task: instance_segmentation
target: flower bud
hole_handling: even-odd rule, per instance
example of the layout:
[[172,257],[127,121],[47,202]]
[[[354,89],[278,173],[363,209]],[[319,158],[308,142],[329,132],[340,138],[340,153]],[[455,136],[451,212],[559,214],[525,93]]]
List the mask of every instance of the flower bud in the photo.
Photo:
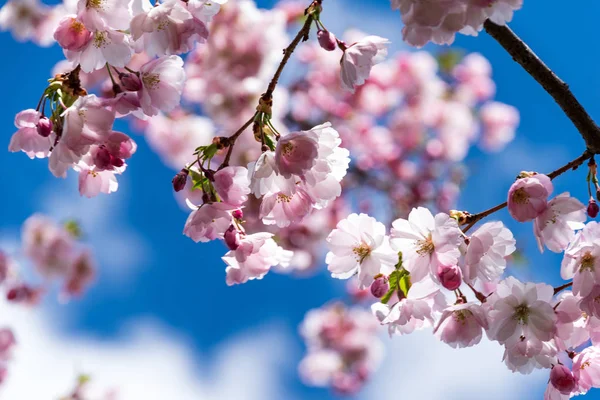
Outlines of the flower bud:
[[189,171],[185,168],[178,172],[172,180],[173,188],[175,192],[179,192],[179,191],[183,190],[186,184]]
[[590,218],[596,218],[600,210],[600,208],[596,202],[593,198],[590,198],[587,209],[587,213]]
[[388,279],[384,276],[378,276],[371,285],[370,289],[373,296],[377,298],[381,298],[388,292],[390,287],[388,281]]
[[78,20],[72,17],[65,17],[60,22],[54,33],[54,38],[64,50],[77,51],[83,48],[92,38],[92,33]]
[[239,246],[239,234],[237,230],[234,226],[232,224],[224,234],[224,240],[229,249],[235,251]]
[[336,46],[336,39],[334,35],[330,32],[325,30],[319,30],[317,33],[318,42],[322,48],[328,51],[331,51],[335,50]]
[[443,287],[449,290],[455,290],[459,288],[462,282],[462,274],[460,269],[457,265],[451,266],[446,266],[440,265],[437,272],[439,280]]
[[104,146],[100,146],[96,150],[92,152],[92,159],[94,163],[98,170],[105,170],[111,168],[111,155],[109,151]]
[[242,210],[241,209],[237,209],[232,212],[232,216],[236,219],[238,220],[242,220],[244,215]]
[[558,364],[553,367],[550,374],[550,381],[555,388],[562,394],[569,395],[576,389],[577,385],[577,380],[569,368],[565,367],[564,365]]
[[139,91],[142,87],[142,83],[140,79],[136,74],[130,73],[120,73],[119,78],[121,82],[123,88],[128,91]]
[[40,136],[44,137],[48,137],[51,134],[53,126],[51,121],[46,117],[41,117],[38,122],[37,126],[37,132]]
[[115,157],[111,155],[110,164],[117,168],[123,167],[122,166],[125,164],[123,159],[119,158],[120,157]]

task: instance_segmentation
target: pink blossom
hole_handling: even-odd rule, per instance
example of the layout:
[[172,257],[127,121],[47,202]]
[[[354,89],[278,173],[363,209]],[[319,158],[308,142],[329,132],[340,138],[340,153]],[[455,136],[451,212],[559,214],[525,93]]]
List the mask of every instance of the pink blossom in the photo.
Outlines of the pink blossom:
[[64,290],[67,295],[72,296],[81,295],[86,287],[91,283],[95,276],[95,267],[93,257],[89,251],[83,251],[74,259],[70,269],[70,273],[66,281]]
[[506,343],[503,359],[506,365],[511,371],[523,374],[529,374],[535,369],[548,369],[557,364],[557,349],[553,341],[545,342],[526,340],[522,340],[516,342]]
[[299,188],[289,195],[283,192],[272,193],[264,196],[260,208],[259,217],[265,225],[271,225],[275,224],[281,228],[288,226],[292,223],[301,221],[310,213],[313,207],[313,201],[307,192]]
[[590,339],[590,334],[589,329],[591,325],[590,322],[591,317],[583,313],[579,306],[579,299],[570,292],[562,292],[559,298],[556,306],[555,304],[555,312],[557,316],[557,321],[556,325],[557,329],[555,340],[559,350],[566,350],[570,348],[574,348],[582,344]]
[[133,53],[129,36],[117,30],[107,29],[107,30],[92,31],[92,39],[84,46],[76,50],[64,50],[66,58],[74,64],[79,64],[84,72],[91,72],[105,67],[107,63],[115,67],[124,67],[131,60]]
[[557,318],[551,303],[554,292],[552,287],[544,284],[522,283],[513,277],[509,277],[498,284],[495,291],[488,299],[490,309],[488,314],[490,326],[488,334],[491,339],[496,340],[502,344],[506,344],[508,350],[520,342],[531,342],[533,347],[541,349],[541,342],[546,342],[552,340],[556,331],[555,323]]
[[434,217],[428,209],[420,207],[411,211],[407,220],[402,218],[395,220],[392,224],[391,237],[390,242],[395,250],[402,252],[403,265],[411,274],[411,279],[415,282],[421,280],[429,274],[436,279],[439,265],[457,265],[459,254],[459,245],[461,241],[461,232],[456,221],[446,214],[440,213]]
[[167,112],[172,110],[179,105],[185,79],[185,73],[183,69],[183,60],[178,56],[165,56],[151,61],[143,65],[140,69],[140,76],[142,83],[142,89],[138,91],[139,100],[144,113],[150,116],[157,115],[160,110]]
[[299,375],[303,382],[311,386],[324,387],[330,383],[337,372],[343,368],[343,360],[340,354],[333,350],[323,350],[309,353],[300,362],[298,366]]
[[365,81],[369,76],[372,67],[377,64],[383,61],[387,54],[387,45],[391,42],[387,39],[376,36],[368,36],[355,43],[345,49],[341,61],[341,75],[342,85],[347,91],[354,92],[356,86],[363,85]]
[[387,304],[379,303],[375,303],[370,307],[373,313],[381,323],[388,326],[388,330],[390,334],[408,334],[418,330],[433,326],[434,318],[434,312],[445,308],[446,304],[444,296],[440,291],[439,286],[434,283],[431,279],[427,278],[412,285],[408,291],[408,295],[391,306]]
[[47,16],[49,11],[48,8],[37,0],[8,0],[0,9],[0,31],[10,30],[14,38],[20,41],[24,41],[36,36],[37,31]]
[[468,281],[472,281],[478,278],[484,281],[492,282],[499,278],[506,267],[506,258],[516,250],[515,246],[516,242],[511,231],[504,226],[501,221],[487,222],[471,235],[465,257],[465,261],[464,276]]
[[328,51],[334,51],[337,46],[335,35],[330,32],[326,30],[320,30],[317,32],[317,36],[319,44],[322,48]]
[[232,217],[230,211],[235,208],[227,204],[223,203],[212,203],[203,205],[191,213],[186,221],[183,233],[197,243],[198,242],[207,242],[218,238],[222,239],[224,234],[232,223]]
[[485,150],[492,151],[500,151],[515,138],[515,132],[520,120],[519,112],[516,108],[506,104],[497,102],[488,102],[481,107],[480,112],[480,116],[483,127],[483,133],[481,145]]
[[151,57],[155,56],[174,55],[188,52],[192,50],[196,42],[204,42],[208,36],[208,31],[204,22],[193,16],[180,0],[168,0],[153,7],[148,1],[144,2],[144,11],[136,15],[131,21],[131,33],[138,49],[143,50]]
[[441,285],[448,290],[452,291],[457,289],[461,286],[462,282],[462,274],[461,270],[457,265],[451,266],[439,265],[438,267],[437,276]]
[[63,228],[57,225],[47,217],[36,214],[27,219],[23,225],[22,232],[22,244],[24,254],[31,259],[41,274],[48,277],[65,276],[68,272],[72,257],[73,257],[74,241],[71,235]]
[[247,201],[250,192],[248,174],[248,170],[243,167],[237,167],[229,166],[218,171],[214,175],[214,180],[213,185],[219,196],[223,202],[238,207],[242,205]]
[[590,290],[586,295],[581,298],[578,304],[581,310],[587,314],[587,315],[597,317],[595,318],[600,318],[600,285],[596,284]]
[[577,380],[573,374],[570,369],[561,364],[558,364],[553,367],[550,374],[550,382],[561,394],[568,395],[575,391],[578,385]]
[[584,393],[593,387],[594,388],[600,388],[600,348],[596,346],[590,346],[585,349],[574,357],[572,370],[575,378],[577,380],[579,387],[579,391]]
[[525,222],[534,219],[540,215],[546,208],[548,196],[552,193],[553,187],[551,180],[546,175],[526,172],[522,172],[519,179],[515,181],[510,188],[508,194],[508,209],[512,217],[520,222]]
[[92,31],[100,31],[108,29],[121,30],[125,30],[129,28],[131,17],[129,4],[132,0],[78,0],[77,16],[80,21],[82,21],[86,28]]
[[301,131],[290,133],[281,137],[277,143],[275,154],[275,162],[277,167],[277,171],[286,178],[290,178],[293,175],[303,177],[305,172],[311,169],[315,165],[318,154],[318,137],[316,133],[312,131]]
[[330,251],[325,258],[328,268],[334,278],[347,279],[357,273],[361,288],[367,287],[372,283],[374,276],[380,273],[389,276],[398,260],[398,256],[389,246],[389,239],[386,235],[386,230],[384,225],[366,214],[351,214],[345,219],[341,220],[329,235],[326,240]]
[[84,196],[89,198],[94,197],[101,193],[109,194],[117,191],[118,185],[114,172],[108,171],[98,171],[85,167],[80,169],[79,174],[79,192],[81,196]]
[[434,331],[441,340],[454,348],[459,347],[459,348],[468,347],[478,344],[481,340],[484,330],[488,330],[488,323],[486,315],[482,307],[479,305],[471,303],[463,303],[454,305],[445,309]]
[[545,244],[550,251],[557,252],[561,252],[566,249],[575,236],[574,230],[582,229],[584,226],[583,222],[586,220],[585,205],[575,198],[569,196],[569,193],[562,193],[550,201],[544,211],[537,216],[534,222],[534,232],[541,252]]
[[467,34],[476,36],[478,31],[482,30],[484,21],[488,19],[499,25],[505,25],[512,20],[513,12],[521,8],[524,0],[470,0],[467,2],[466,27],[460,32]]
[[561,275],[565,280],[573,279],[573,293],[580,296],[586,296],[591,292],[593,285],[600,285],[600,243],[595,241],[585,246],[580,246],[576,252],[565,253],[561,267]]
[[553,386],[551,382],[548,382],[548,384],[544,393],[544,400],[569,400],[571,396],[569,395],[565,395],[561,393]]
[[81,49],[89,43],[93,36],[91,32],[73,15],[69,15],[62,19],[54,33],[54,38],[63,49],[73,51],[77,51]]
[[288,266],[292,256],[292,252],[285,250],[278,246],[272,238],[274,234],[263,232],[254,234],[244,236],[240,238],[239,244],[236,250],[231,250],[226,254],[222,258],[228,266],[226,269],[226,281],[227,285],[241,284],[254,279],[262,279],[271,268],[280,264],[284,268]]
[[9,144],[9,151],[14,152],[23,151],[31,158],[42,158],[46,157],[50,154],[51,140],[39,135],[37,129],[37,125],[41,116],[39,112],[32,109],[28,109],[20,112],[15,116],[14,125],[18,128],[17,132],[13,134]]

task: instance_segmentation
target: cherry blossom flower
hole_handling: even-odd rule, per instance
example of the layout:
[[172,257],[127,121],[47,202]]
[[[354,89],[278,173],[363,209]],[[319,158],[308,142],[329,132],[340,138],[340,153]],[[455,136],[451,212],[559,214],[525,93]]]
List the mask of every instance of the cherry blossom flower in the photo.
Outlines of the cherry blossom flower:
[[168,0],[154,7],[146,0],[143,5],[143,11],[132,18],[131,23],[131,34],[136,43],[137,50],[144,50],[151,57],[155,56],[174,55],[188,52],[192,50],[196,42],[204,42],[208,36],[208,31],[205,23],[191,14],[180,0]]
[[53,37],[63,49],[71,51],[79,51],[91,41],[93,36],[92,32],[85,27],[83,23],[78,20],[74,15],[69,15],[62,19],[54,33]]
[[444,310],[440,319],[434,331],[441,340],[454,348],[470,347],[479,343],[483,335],[483,331],[488,329],[488,321],[484,309],[479,305],[471,303],[463,303],[454,305]]
[[551,371],[550,376],[550,382],[561,394],[568,395],[575,391],[578,385],[577,380],[573,374],[570,369],[561,364],[554,366]]
[[472,281],[477,278],[486,281],[492,282],[499,278],[506,267],[506,257],[513,253],[516,249],[515,245],[516,243],[511,231],[504,226],[500,221],[486,223],[471,235],[465,256],[464,276],[468,281]]
[[519,222],[524,222],[535,219],[546,209],[548,196],[553,192],[553,186],[551,180],[546,175],[528,172],[523,171],[520,175],[520,178],[515,181],[510,188],[508,194],[508,209],[512,217]]
[[207,242],[218,238],[222,239],[226,231],[232,223],[231,211],[236,207],[223,203],[211,203],[205,204],[193,211],[189,216],[185,224],[183,233],[197,243],[200,242]]
[[11,138],[9,145],[9,151],[13,152],[24,151],[31,159],[36,158],[45,158],[50,154],[51,140],[38,134],[37,126],[41,116],[39,112],[32,109],[28,109],[20,112],[16,115],[14,124],[18,129]]
[[550,201],[544,211],[537,216],[534,222],[534,232],[541,252],[544,245],[551,251],[556,252],[562,252],[575,237],[574,230],[582,229],[584,226],[583,222],[586,220],[585,205],[575,198],[569,196],[569,193],[562,193]]
[[275,152],[275,162],[278,173],[289,179],[292,175],[303,177],[304,173],[312,168],[316,162],[318,154],[318,137],[316,133],[312,131],[300,131],[290,133],[281,137],[277,144]]
[[509,277],[499,283],[495,291],[488,299],[490,309],[488,313],[490,328],[488,332],[489,337],[511,348],[518,343],[524,343],[523,346],[529,346],[528,342],[531,342],[533,347],[541,347],[540,342],[546,342],[552,340],[556,330],[555,323],[557,318],[551,303],[554,291],[551,286],[543,284],[523,283],[512,277]]
[[529,374],[535,369],[548,369],[557,364],[557,349],[553,341],[545,342],[533,341],[524,339],[515,343],[509,343],[505,344],[505,349],[503,357],[505,364],[511,371],[523,374]]
[[456,221],[446,214],[440,213],[434,217],[428,209],[421,207],[411,210],[407,220],[402,218],[395,220],[392,224],[391,237],[390,241],[393,248],[397,251],[402,252],[403,265],[411,274],[411,279],[415,282],[420,280],[429,274],[436,279],[439,266],[457,265],[459,255],[460,257],[459,246],[461,239],[461,232]]
[[105,67],[107,63],[115,67],[125,67],[132,57],[133,51],[129,36],[117,30],[109,29],[105,30],[92,31],[92,39],[84,46],[76,50],[64,49],[65,57],[75,65],[79,64],[84,72],[91,72]]
[[151,61],[147,63],[140,68],[140,76],[142,83],[142,88],[138,92],[140,104],[145,114],[150,116],[157,115],[160,110],[167,112],[172,110],[179,105],[185,79],[185,72],[183,69],[183,60],[178,56],[165,56]]
[[269,225],[275,224],[280,227],[285,227],[290,225],[291,223],[300,221],[306,217],[311,211],[313,207],[313,201],[308,193],[301,188],[297,188],[293,193],[287,194],[283,192],[272,193],[264,196],[260,208],[259,216],[264,224]]
[[481,144],[484,149],[490,151],[500,151],[515,138],[515,132],[520,120],[519,112],[516,108],[509,105],[497,102],[488,102],[481,107],[480,112],[480,116],[483,127],[483,132]]
[[590,346],[585,349],[574,357],[572,370],[575,378],[578,383],[578,387],[579,391],[584,393],[593,387],[594,388],[600,388],[600,349],[596,346]]
[[561,276],[565,279],[573,279],[573,293],[580,296],[587,296],[591,291],[594,285],[600,284],[600,242],[595,241],[585,246],[578,247],[577,252],[570,252],[565,254],[561,267]]
[[24,41],[35,36],[38,29],[48,14],[48,8],[37,0],[8,0],[0,9],[0,31],[10,30],[14,37],[20,41]]
[[92,31],[100,31],[108,29],[120,30],[124,30],[128,29],[131,20],[130,7],[131,0],[79,0],[77,8],[77,18],[84,24],[86,28]]
[[243,167],[237,167],[229,166],[217,171],[214,175],[214,180],[213,185],[222,201],[227,204],[238,207],[244,204],[247,200],[250,192],[248,174],[248,170]]
[[79,172],[79,192],[81,196],[84,196],[89,198],[94,197],[101,193],[109,194],[117,191],[118,185],[114,172],[108,171],[97,171],[84,166]]
[[389,334],[409,334],[415,331],[433,326],[434,320],[434,312],[439,311],[446,308],[446,303],[444,295],[440,292],[440,288],[431,279],[427,278],[413,284],[410,288],[406,297],[400,300],[391,306],[387,304],[379,303],[375,303],[370,307],[373,313],[382,324],[387,325]]
[[597,285],[592,286],[588,293],[580,299],[578,304],[581,310],[588,315],[600,318],[600,285],[596,284]]
[[505,25],[512,20],[513,12],[521,8],[524,0],[469,0],[466,15],[466,27],[460,31],[466,34],[477,36],[477,32],[482,30],[484,21],[488,19],[499,25]]
[[272,238],[274,234],[263,232],[247,235],[240,238],[238,246],[236,250],[231,250],[226,254],[222,258],[228,266],[226,269],[226,281],[227,285],[241,284],[254,279],[262,279],[269,271],[273,267],[279,265],[283,267],[287,267],[293,255],[292,252],[285,250],[278,246]]
[[345,219],[340,221],[327,238],[327,244],[330,251],[325,258],[328,268],[334,278],[347,279],[357,273],[361,288],[367,287],[372,283],[374,276],[381,273],[389,276],[398,260],[398,256],[389,246],[389,239],[386,235],[386,230],[384,225],[366,214],[351,214]]
[[341,60],[341,76],[342,86],[349,91],[354,92],[356,86],[362,85],[369,76],[373,66],[383,61],[387,54],[387,45],[391,42],[387,39],[376,36],[368,36],[344,49],[344,53]]

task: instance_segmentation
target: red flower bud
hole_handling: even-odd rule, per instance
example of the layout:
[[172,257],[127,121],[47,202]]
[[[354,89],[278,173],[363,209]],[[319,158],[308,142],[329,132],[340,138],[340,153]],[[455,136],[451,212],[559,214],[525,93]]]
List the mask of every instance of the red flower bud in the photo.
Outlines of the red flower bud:
[[232,224],[224,234],[224,240],[226,244],[230,250],[236,250],[239,246],[239,234],[237,230]]
[[174,191],[178,192],[184,189],[185,185],[186,185],[188,174],[188,170],[184,168],[178,173],[175,176],[172,180],[173,187]]
[[45,137],[49,137],[52,132],[52,130],[53,126],[51,121],[46,117],[41,117],[38,122],[37,127],[37,132],[40,136]]
[[122,73],[118,75],[121,82],[123,88],[128,91],[139,91],[142,87],[142,83],[140,79],[136,74],[128,73]]
[[377,298],[381,298],[388,292],[390,287],[387,278],[383,276],[379,276],[381,277],[376,278],[373,283],[372,283],[370,288],[371,292],[372,295]]
[[328,51],[331,51],[335,50],[336,46],[336,39],[334,35],[330,32],[325,30],[319,30],[317,33],[318,42],[322,48]]
[[600,208],[596,202],[593,198],[590,198],[587,209],[587,213],[590,218],[595,218],[598,214],[600,210]]
[[439,280],[443,287],[449,290],[455,290],[459,288],[462,282],[462,274],[460,268],[457,266],[446,266],[440,265],[437,272]]
[[237,209],[232,212],[232,216],[236,219],[238,220],[242,220],[244,215],[242,210],[241,209]]
[[569,368],[565,367],[564,365],[558,364],[553,367],[550,376],[550,381],[555,388],[562,394],[567,395],[571,394],[571,392],[575,390],[577,386],[577,380]]

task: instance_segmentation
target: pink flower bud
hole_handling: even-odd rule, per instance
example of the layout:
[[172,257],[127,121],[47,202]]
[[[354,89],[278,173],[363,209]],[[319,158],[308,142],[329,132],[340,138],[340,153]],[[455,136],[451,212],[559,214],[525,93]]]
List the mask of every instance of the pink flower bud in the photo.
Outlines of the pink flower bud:
[[234,251],[238,249],[240,240],[239,239],[239,234],[237,230],[234,226],[232,224],[224,234],[224,240],[229,249]]
[[381,298],[388,292],[390,287],[387,278],[383,276],[379,276],[381,277],[376,278],[373,283],[372,283],[370,288],[371,292],[372,295],[377,298]]
[[322,48],[328,51],[331,51],[335,50],[336,46],[336,39],[334,35],[330,32],[325,30],[319,30],[317,33],[318,42]]
[[446,266],[440,265],[437,272],[439,280],[443,287],[449,290],[455,290],[459,288],[462,282],[462,274],[460,268],[457,266]]
[[244,216],[243,211],[241,209],[237,209],[232,212],[232,216],[236,219],[238,220],[242,220]]
[[600,210],[600,208],[596,202],[593,198],[590,198],[587,209],[587,213],[590,218],[596,218]]
[[83,48],[92,38],[92,33],[86,29],[83,23],[72,17],[65,17],[60,22],[54,33],[54,38],[64,50],[77,51]]
[[567,395],[571,394],[571,392],[575,390],[577,386],[577,380],[569,368],[565,367],[564,365],[558,364],[553,367],[550,374],[550,381],[555,388],[562,394]]
[[111,159],[110,162],[114,167],[119,168],[123,166],[124,164],[124,160],[118,157],[115,157],[111,155]]
[[175,192],[179,192],[179,191],[183,190],[186,184],[189,171],[185,168],[178,172],[172,180],[173,188]]
[[111,168],[111,155],[109,151],[104,146],[100,146],[96,150],[92,152],[92,159],[94,163],[98,170],[105,170]]
[[118,75],[121,82],[123,88],[128,91],[139,91],[143,87],[142,83],[140,79],[136,74],[128,73],[122,73]]
[[41,117],[38,122],[36,128],[37,126],[37,132],[40,136],[44,137],[48,137],[51,134],[53,126],[51,121],[46,117]]

